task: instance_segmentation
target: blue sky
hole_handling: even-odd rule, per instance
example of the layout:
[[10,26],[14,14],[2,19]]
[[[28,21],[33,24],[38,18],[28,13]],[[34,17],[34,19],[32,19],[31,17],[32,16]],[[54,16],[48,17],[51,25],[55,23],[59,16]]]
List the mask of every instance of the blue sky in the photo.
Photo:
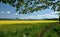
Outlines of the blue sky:
[[35,10],[33,13],[29,14],[19,14],[19,13],[15,11],[15,8],[7,4],[0,3],[0,18],[9,18],[16,19],[14,18],[26,19],[38,19],[51,18],[59,18],[59,17],[53,10],[49,9],[41,10],[40,12],[40,10],[36,12]]

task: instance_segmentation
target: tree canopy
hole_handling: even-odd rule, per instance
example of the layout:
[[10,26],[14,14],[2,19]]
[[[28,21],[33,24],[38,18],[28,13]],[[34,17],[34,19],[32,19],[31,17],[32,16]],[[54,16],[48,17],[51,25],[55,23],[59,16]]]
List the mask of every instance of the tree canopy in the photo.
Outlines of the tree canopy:
[[50,8],[55,11],[60,11],[60,1],[58,0],[0,0],[0,2],[5,3],[3,4],[8,4],[14,7],[16,7],[16,11],[23,14],[31,13],[35,11],[42,10],[47,9],[45,8]]

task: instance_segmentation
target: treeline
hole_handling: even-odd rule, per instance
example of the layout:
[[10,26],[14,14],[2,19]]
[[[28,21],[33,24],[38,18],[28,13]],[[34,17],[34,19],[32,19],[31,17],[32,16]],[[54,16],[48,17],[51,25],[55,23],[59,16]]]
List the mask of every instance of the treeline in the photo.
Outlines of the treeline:
[[26,20],[34,20],[32,21],[37,20],[58,20],[58,18],[54,18],[50,19],[46,18],[47,19],[17,19],[5,18],[0,18],[0,20],[23,20],[21,21]]

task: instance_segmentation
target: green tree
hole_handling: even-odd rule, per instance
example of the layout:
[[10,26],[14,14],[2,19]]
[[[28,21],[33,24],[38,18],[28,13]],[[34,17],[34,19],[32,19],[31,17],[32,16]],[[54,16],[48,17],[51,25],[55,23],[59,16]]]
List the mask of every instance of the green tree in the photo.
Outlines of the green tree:
[[[31,13],[35,11],[42,10],[47,9],[45,8],[50,8],[55,11],[60,11],[60,0],[0,0],[0,2],[3,2],[4,4],[8,4],[14,7],[16,7],[16,11],[20,13],[18,14],[22,13],[23,14]],[[60,19],[60,13],[59,15],[59,21]]]

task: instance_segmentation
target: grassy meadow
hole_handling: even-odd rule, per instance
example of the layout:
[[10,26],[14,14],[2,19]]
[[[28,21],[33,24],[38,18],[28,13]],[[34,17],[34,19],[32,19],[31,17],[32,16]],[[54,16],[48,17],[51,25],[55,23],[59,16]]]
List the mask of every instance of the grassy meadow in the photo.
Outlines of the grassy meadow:
[[[56,20],[55,21],[53,20],[49,21],[51,20],[47,21],[49,20],[43,20],[39,21],[0,21],[0,37],[60,37],[60,22]],[[51,27],[50,28],[50,26],[51,26]]]

